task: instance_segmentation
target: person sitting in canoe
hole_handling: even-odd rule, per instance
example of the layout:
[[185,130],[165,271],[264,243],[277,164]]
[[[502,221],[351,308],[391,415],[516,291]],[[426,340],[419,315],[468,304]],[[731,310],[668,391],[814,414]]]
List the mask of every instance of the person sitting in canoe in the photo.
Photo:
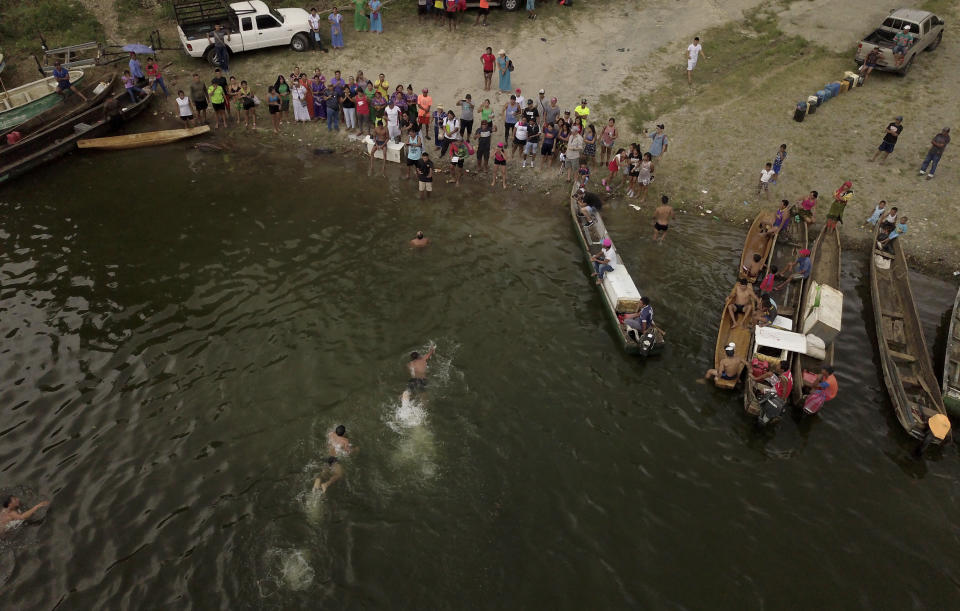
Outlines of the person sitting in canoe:
[[595,214],[601,210],[603,202],[599,196],[592,192],[588,192],[581,188],[578,192],[576,196],[579,206],[579,210],[587,220],[585,227],[591,226],[595,221]]
[[741,275],[745,276],[750,283],[756,282],[763,268],[763,264],[762,255],[758,253],[754,253],[751,262],[742,266],[741,271]]
[[766,387],[761,386],[756,390],[759,390],[758,399],[768,389],[782,399],[787,400],[793,388],[793,380],[788,361],[783,360],[771,364],[770,368],[762,372],[758,375],[750,374],[754,381],[761,384],[765,383]]
[[815,390],[806,397],[803,408],[804,412],[808,414],[815,414],[821,409],[825,402],[834,399],[838,392],[838,384],[832,367],[828,366],[824,366],[812,385]]
[[760,303],[755,316],[755,324],[762,326],[767,326],[773,323],[778,314],[778,310],[777,305],[769,294],[761,294]]
[[791,218],[790,209],[790,201],[784,198],[781,202],[780,208],[776,211],[773,226],[773,230],[776,234],[782,231],[789,225]]
[[642,307],[638,312],[623,315],[623,322],[628,328],[627,334],[636,342],[640,343],[641,336],[654,327],[653,317],[654,313],[648,297],[642,296],[640,299]]
[[746,277],[741,277],[735,285],[727,299],[727,304],[726,314],[730,317],[733,328],[741,328],[751,321],[756,302],[756,296]]
[[812,262],[810,258],[811,251],[805,248],[799,251],[797,259],[789,264],[782,274],[784,281],[777,285],[776,290],[780,290],[792,280],[803,279],[807,279],[811,273],[812,267]]
[[616,260],[616,253],[611,240],[609,238],[605,238],[602,243],[602,248],[601,252],[591,257],[595,272],[591,275],[597,277],[596,284],[600,285],[605,273],[610,272],[614,270],[614,264]]
[[744,358],[735,356],[735,351],[736,347],[735,343],[731,342],[725,348],[725,357],[720,360],[719,367],[715,369],[711,368],[705,373],[705,379],[708,380],[715,378],[731,381],[739,378],[744,367],[748,365],[747,361]]
[[53,77],[57,80],[57,86],[56,93],[65,99],[67,91],[72,91],[78,95],[85,103],[87,99],[81,91],[70,83],[70,79],[69,70],[63,67],[59,60],[54,63]]
[[892,251],[891,242],[906,233],[908,229],[908,217],[904,216],[895,223],[894,229],[885,235],[881,235],[880,239],[877,243],[878,248],[888,251]]

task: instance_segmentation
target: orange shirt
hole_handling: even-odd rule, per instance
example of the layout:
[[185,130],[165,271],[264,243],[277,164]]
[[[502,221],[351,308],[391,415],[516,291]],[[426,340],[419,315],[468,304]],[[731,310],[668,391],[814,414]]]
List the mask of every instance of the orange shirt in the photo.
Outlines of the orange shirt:
[[838,383],[834,375],[830,374],[824,381],[827,385],[825,392],[825,400],[832,400],[837,395],[838,391]]
[[[429,108],[431,108],[433,100],[429,95],[420,94],[417,99],[418,107],[418,116],[422,116],[425,114],[429,113]],[[423,110],[426,108],[427,110]]]
[[489,7],[489,2],[486,0],[480,0],[479,3],[479,8],[484,9],[488,9]]

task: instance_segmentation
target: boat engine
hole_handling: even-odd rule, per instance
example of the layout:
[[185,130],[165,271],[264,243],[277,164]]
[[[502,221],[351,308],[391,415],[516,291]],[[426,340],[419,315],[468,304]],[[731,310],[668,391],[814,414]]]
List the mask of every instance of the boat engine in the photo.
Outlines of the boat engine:
[[771,392],[766,394],[760,401],[759,407],[761,411],[757,417],[758,423],[762,426],[766,426],[778,422],[782,417],[786,408],[786,402],[775,393]]

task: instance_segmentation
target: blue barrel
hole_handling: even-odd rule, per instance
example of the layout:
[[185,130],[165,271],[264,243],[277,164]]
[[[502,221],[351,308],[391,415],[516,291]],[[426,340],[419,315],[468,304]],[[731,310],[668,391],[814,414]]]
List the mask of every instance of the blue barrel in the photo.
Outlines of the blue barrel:
[[822,104],[829,99],[828,93],[824,90],[819,90],[815,93],[818,100],[818,106]]
[[832,97],[837,97],[840,93],[841,87],[840,83],[835,82],[826,84],[825,89],[829,91]]

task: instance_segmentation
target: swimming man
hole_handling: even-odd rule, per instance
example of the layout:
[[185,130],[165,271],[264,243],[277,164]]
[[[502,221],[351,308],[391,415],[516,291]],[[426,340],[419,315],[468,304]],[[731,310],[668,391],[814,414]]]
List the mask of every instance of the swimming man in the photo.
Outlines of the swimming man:
[[17,497],[12,495],[5,498],[2,504],[2,510],[0,510],[0,536],[16,522],[21,522],[27,520],[40,509],[49,505],[49,501],[42,501],[30,509],[24,512],[20,512],[21,500]]
[[436,348],[434,345],[424,356],[415,351],[410,353],[410,360],[408,364],[408,369],[411,377],[408,382],[408,388],[412,391],[417,391],[425,389],[427,383],[426,376],[428,360],[434,355]]

